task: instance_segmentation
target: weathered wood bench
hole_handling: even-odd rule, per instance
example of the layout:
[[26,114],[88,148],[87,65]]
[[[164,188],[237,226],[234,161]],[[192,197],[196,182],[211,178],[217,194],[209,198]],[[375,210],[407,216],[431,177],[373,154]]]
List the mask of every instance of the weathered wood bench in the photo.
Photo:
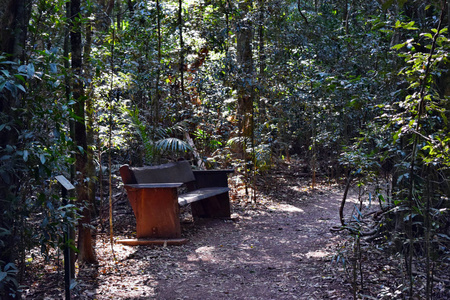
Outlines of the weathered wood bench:
[[[180,206],[191,204],[193,218],[230,218],[230,207],[227,174],[234,172],[233,170],[193,170],[187,160],[160,165],[134,168],[124,165],[119,169],[131,205],[136,218],[136,235],[138,239],[145,240],[141,242],[132,242],[124,243],[129,245],[166,243],[173,244],[182,244],[188,240],[181,239],[180,216]],[[178,191],[184,185],[188,192],[179,195]]]

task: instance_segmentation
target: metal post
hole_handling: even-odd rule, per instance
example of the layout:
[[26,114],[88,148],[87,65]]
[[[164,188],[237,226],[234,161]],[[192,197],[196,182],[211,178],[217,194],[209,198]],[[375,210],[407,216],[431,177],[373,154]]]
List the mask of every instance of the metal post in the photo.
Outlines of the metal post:
[[[71,294],[70,290],[71,284],[72,265],[71,260],[71,249],[69,245],[70,240],[71,226],[67,223],[65,227],[64,236],[64,261],[65,277],[64,275],[65,283],[65,299],[67,300],[71,299]],[[60,175],[61,176],[56,176],[57,181],[61,184],[62,203],[65,207],[68,203],[67,195],[68,197],[68,191],[74,189],[74,187],[64,176]]]
[[[65,277],[64,275],[65,283],[65,299],[70,299],[70,290],[71,274],[70,253],[70,248],[68,245],[69,241],[70,227],[67,223],[65,227],[64,238],[64,261]],[[68,192],[66,188],[62,185],[62,198],[63,204],[64,206],[68,204],[67,197]]]

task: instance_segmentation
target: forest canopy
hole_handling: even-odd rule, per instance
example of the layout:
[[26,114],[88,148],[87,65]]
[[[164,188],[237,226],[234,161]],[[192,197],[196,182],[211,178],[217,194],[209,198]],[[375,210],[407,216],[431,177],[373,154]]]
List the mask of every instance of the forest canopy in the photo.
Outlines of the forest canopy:
[[[268,171],[277,160],[296,157],[304,160],[305,172],[315,180],[316,176],[374,186],[384,215],[381,223],[394,233],[388,237],[404,255],[410,277],[414,258],[423,255],[449,261],[450,133],[448,121],[450,114],[450,77],[448,66],[450,8],[445,0],[155,0],[0,0],[0,296],[8,297],[18,292],[28,250],[39,247],[42,255],[51,260],[52,250],[63,246],[64,223],[78,226],[76,238],[70,242],[80,262],[95,262],[96,258],[91,238],[91,220],[111,195],[111,185],[121,164],[129,163],[134,166],[153,165],[182,158],[191,161],[195,168],[233,167],[241,174],[246,185],[251,186],[254,176]],[[76,188],[69,203],[64,203],[55,176],[63,174]],[[355,235],[363,231],[344,222],[342,226]]]

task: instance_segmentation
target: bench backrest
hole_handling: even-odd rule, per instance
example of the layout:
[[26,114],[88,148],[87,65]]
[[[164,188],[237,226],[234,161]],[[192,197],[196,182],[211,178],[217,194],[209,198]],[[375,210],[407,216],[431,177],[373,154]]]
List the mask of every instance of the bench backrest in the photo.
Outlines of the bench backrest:
[[186,183],[196,180],[188,161],[179,161],[155,166],[135,167],[130,167],[126,164],[120,168],[120,173],[125,184],[159,183]]

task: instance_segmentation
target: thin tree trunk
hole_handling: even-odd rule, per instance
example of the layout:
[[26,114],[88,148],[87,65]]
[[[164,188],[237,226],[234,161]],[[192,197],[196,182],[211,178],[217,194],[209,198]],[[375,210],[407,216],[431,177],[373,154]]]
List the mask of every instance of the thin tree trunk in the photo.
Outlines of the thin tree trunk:
[[259,89],[258,87],[259,95],[259,113],[260,123],[264,122],[265,120],[266,109],[263,97],[264,97],[264,74],[266,65],[265,61],[265,57],[264,32],[264,0],[259,0],[259,26],[258,30],[259,36],[259,70],[258,83]]
[[156,83],[156,96],[154,102],[154,117],[153,121],[155,125],[158,124],[159,120],[159,109],[161,93],[160,94],[160,89],[159,84],[160,86],[161,60],[162,57],[161,52],[161,17],[160,4],[160,0],[156,0],[157,12],[157,26],[158,46],[157,52],[158,50],[157,70]]
[[71,63],[74,75],[72,92],[75,101],[74,108],[74,114],[78,117],[75,123],[75,143],[78,148],[77,150],[75,167],[77,172],[77,201],[83,207],[81,220],[79,220],[78,233],[78,247],[79,251],[78,258],[80,262],[93,263],[96,261],[92,240],[91,231],[89,227],[91,222],[91,203],[89,203],[88,190],[86,185],[87,165],[87,140],[85,120],[85,105],[83,83],[81,78],[82,74],[82,52],[81,27],[77,20],[81,11],[80,8],[80,0],[71,0],[71,30],[70,35],[72,55]]
[[238,94],[237,113],[239,130],[243,139],[242,144],[242,156],[244,160],[245,168],[244,167],[245,177],[245,187],[246,195],[248,195],[249,169],[250,168],[249,164],[251,157],[248,153],[247,148],[247,143],[253,139],[253,89],[254,85],[253,82],[254,78],[253,69],[252,44],[252,25],[248,18],[249,9],[252,5],[252,0],[247,0],[239,3],[239,9],[241,13],[240,18],[238,22],[236,35],[237,39],[237,64],[240,68],[236,90],[237,88]]
[[414,281],[413,274],[413,256],[414,252],[413,233],[413,220],[414,196],[415,180],[414,182],[415,174],[415,166],[417,155],[417,147],[418,149],[420,135],[415,133],[420,133],[422,126],[422,117],[426,110],[426,93],[428,76],[430,76],[431,70],[432,58],[436,47],[437,41],[442,25],[446,11],[445,11],[443,6],[442,9],[437,29],[433,37],[433,40],[429,54],[425,67],[425,71],[420,83],[419,101],[417,105],[417,111],[418,111],[416,119],[415,132],[413,135],[413,141],[409,173],[408,205],[409,215],[407,235],[409,240],[409,250],[407,260],[408,274],[410,282],[409,291],[409,297],[412,298],[413,294]]
[[431,228],[430,211],[431,195],[431,185],[429,175],[427,181],[427,198],[426,202],[425,223],[425,231],[426,265],[426,284],[425,295],[426,299],[431,299],[432,284],[431,275],[431,265],[430,261],[431,253],[431,246],[430,242]]
[[[230,17],[231,7],[230,0],[225,0],[224,6],[225,14],[226,29],[225,46],[225,70],[226,74],[229,74],[230,66],[229,52],[230,38],[230,33],[229,35],[230,29]],[[224,83],[225,86],[229,86],[230,84],[229,76],[225,75],[224,80],[223,79]]]
[[[64,68],[66,69],[64,80],[65,82],[65,95],[67,103],[69,103],[71,99],[71,92],[72,90],[71,85],[70,67],[70,63],[68,59],[63,59]],[[70,53],[70,34],[71,24],[67,23],[65,28],[65,32],[63,49],[64,57],[69,57]],[[75,278],[75,263],[76,259],[74,251],[70,251],[71,278]],[[75,141],[75,122],[71,117],[68,123],[70,136]],[[73,164],[69,166],[70,182],[75,182],[75,167]],[[65,6],[66,12],[66,17],[69,21],[71,14],[71,3],[67,1]],[[76,233],[74,228],[70,225],[69,238],[70,240],[74,241]],[[69,194],[71,198],[75,196],[72,190]],[[71,154],[72,157],[75,161],[75,155]]]
[[116,8],[117,28],[117,29],[119,32],[122,31],[122,12],[121,1],[117,1]]
[[183,29],[182,8],[182,0],[179,0],[178,22],[179,28],[179,32],[180,52],[180,60],[179,64],[180,72],[180,79],[181,97],[181,101],[183,108],[184,109],[186,105],[185,101],[184,80],[184,48],[183,33]]
[[252,45],[252,26],[247,15],[249,13],[248,9],[252,4],[252,0],[247,0],[239,3],[239,8],[242,13],[241,18],[237,27],[237,65],[240,66],[240,72],[239,76],[240,80],[237,85],[238,97],[238,117],[240,120],[240,131],[245,139],[251,138],[253,129],[253,68]]
[[348,16],[349,12],[348,7],[348,0],[346,0],[344,1],[343,10],[344,8],[343,13],[342,19],[344,24],[345,34],[348,34]]
[[[89,179],[88,184],[88,202],[91,203],[95,212],[97,211],[97,208],[95,202],[96,186],[94,178],[96,178],[95,166],[94,159],[94,151],[92,147],[87,147],[87,175]],[[86,101],[87,133],[87,145],[93,146],[95,141],[94,134],[95,136],[94,127],[94,109],[92,99],[92,83],[88,88],[87,94]],[[90,58],[92,45],[92,23],[88,22],[86,25],[86,40],[84,50],[84,61],[88,64],[90,64],[91,60]],[[87,82],[92,82],[92,74],[87,67],[86,72]]]

